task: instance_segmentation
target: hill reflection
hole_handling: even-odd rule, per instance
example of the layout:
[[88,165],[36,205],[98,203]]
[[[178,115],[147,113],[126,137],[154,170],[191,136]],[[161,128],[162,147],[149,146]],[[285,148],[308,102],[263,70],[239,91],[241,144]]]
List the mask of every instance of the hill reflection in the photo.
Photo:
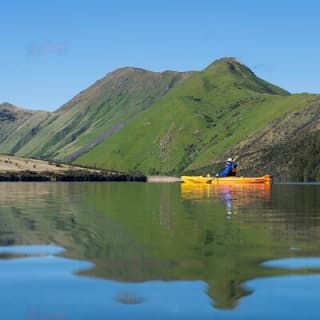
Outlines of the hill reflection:
[[[89,276],[134,283],[152,280],[199,280],[208,284],[207,292],[215,307],[231,309],[238,305],[241,298],[252,292],[242,286],[245,281],[262,277],[312,272],[308,269],[295,271],[261,266],[264,261],[295,256],[300,257],[320,254],[318,246],[320,230],[319,220],[319,188],[315,186],[274,186],[266,188],[262,186],[242,186],[226,187],[200,186],[195,189],[183,184],[95,183],[24,183],[2,183],[0,187],[1,212],[0,219],[0,241],[1,245],[22,244],[55,244],[67,249],[62,255],[72,258],[94,262],[95,267],[82,273]],[[131,299],[124,295],[124,301]],[[232,219],[225,218],[232,215]]]

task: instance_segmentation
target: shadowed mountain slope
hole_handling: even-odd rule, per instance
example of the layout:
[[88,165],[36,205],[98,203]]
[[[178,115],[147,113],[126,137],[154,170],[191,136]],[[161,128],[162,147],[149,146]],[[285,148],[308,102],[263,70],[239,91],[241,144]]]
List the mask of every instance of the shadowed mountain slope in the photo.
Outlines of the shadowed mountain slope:
[[242,169],[243,174],[251,173],[256,174],[263,169],[266,172],[272,172],[277,179],[283,181],[320,181],[320,96],[304,109],[288,113],[274,121],[264,129],[258,132],[235,148],[231,153],[241,155]]
[[33,111],[27,110],[20,108],[8,103],[0,104],[0,147],[1,153],[14,153],[16,152],[35,136],[36,136],[40,129],[43,122],[50,118],[50,113],[43,111]]

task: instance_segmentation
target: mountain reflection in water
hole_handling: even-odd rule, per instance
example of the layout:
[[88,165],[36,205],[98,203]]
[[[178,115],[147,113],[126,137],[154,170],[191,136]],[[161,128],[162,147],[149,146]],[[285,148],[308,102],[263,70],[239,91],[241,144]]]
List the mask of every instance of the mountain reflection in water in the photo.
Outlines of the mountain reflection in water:
[[[155,319],[190,319],[199,316],[209,319],[213,314],[205,294],[206,284],[201,281],[173,281],[169,282],[157,281],[138,283],[123,283],[114,281],[83,277],[73,274],[81,270],[92,268],[93,263],[59,257],[47,253],[55,253],[63,251],[62,248],[51,246],[14,246],[10,247],[0,247],[0,251],[4,251],[9,254],[25,254],[24,258],[5,260],[0,260],[0,279],[1,289],[0,293],[1,311],[1,319],[104,319],[109,318],[116,319],[150,319],[156,313]],[[130,309],[127,305],[132,305],[135,307]]]
[[[40,296],[40,311],[55,302],[76,307],[81,300],[84,306],[97,311],[91,319],[98,319],[99,307],[94,300],[113,305],[117,304],[117,308],[110,307],[112,319],[124,318],[123,311],[117,309],[120,304],[124,308],[137,307],[136,318],[147,319],[147,315],[154,314],[159,309],[158,319],[170,318],[181,319],[205,319],[210,318],[220,310],[229,310],[230,320],[242,310],[242,306],[249,304],[256,317],[260,319],[259,309],[255,308],[257,290],[262,290],[270,277],[294,275],[313,275],[319,271],[315,268],[301,268],[297,270],[286,268],[263,266],[264,261],[294,257],[299,258],[319,256],[320,232],[320,191],[318,185],[273,185],[268,191],[262,188],[253,190],[241,188],[221,189],[206,186],[197,190],[187,190],[183,184],[113,183],[1,183],[0,188],[0,245],[11,245],[55,244],[66,249],[60,256],[34,256],[0,261],[8,266],[16,266],[17,277],[9,278],[17,287],[12,287],[11,298],[16,294],[17,305],[28,292],[19,285],[27,287],[29,267],[38,270],[51,261],[72,264],[76,267],[67,268],[70,276],[59,279],[60,288],[56,293],[50,286],[54,284],[55,273],[47,272],[49,284],[43,281],[41,291],[49,287],[47,299],[54,299],[49,302]],[[80,260],[92,263],[92,268],[81,268],[81,277],[71,274],[78,269],[75,265]],[[108,282],[122,285],[121,290],[104,293]],[[61,288],[66,291],[64,302],[56,297]],[[4,306],[8,301],[3,292],[0,302]],[[3,285],[10,285],[2,276]],[[59,312],[58,303],[52,310]],[[256,304],[263,308],[263,300]],[[96,287],[90,284],[104,282]],[[35,264],[26,266],[32,260]],[[278,306],[272,306],[275,313]],[[83,287],[84,282],[91,286]]]

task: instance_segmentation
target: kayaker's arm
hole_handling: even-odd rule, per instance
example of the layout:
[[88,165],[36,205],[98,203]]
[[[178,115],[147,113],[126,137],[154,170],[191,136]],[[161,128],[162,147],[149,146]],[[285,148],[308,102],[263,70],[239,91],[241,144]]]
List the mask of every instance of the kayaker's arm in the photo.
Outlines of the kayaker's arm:
[[230,175],[232,171],[232,167],[233,167],[232,163],[228,163],[224,169],[218,174],[218,177],[225,177]]

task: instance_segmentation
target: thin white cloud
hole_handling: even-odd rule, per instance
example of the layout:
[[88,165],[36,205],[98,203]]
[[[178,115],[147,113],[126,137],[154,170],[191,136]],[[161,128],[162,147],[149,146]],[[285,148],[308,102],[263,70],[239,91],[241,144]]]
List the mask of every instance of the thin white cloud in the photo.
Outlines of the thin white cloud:
[[26,46],[26,51],[29,56],[35,56],[53,54],[62,54],[66,53],[67,49],[67,45],[66,42],[46,41],[47,42],[39,43],[31,43]]

